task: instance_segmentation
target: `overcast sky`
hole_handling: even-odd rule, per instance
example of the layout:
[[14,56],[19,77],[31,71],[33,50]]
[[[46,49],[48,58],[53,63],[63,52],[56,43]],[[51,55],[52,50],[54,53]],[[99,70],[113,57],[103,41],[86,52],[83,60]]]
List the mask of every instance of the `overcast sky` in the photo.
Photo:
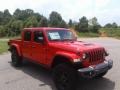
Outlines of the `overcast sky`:
[[96,17],[98,18],[98,22],[103,25],[110,22],[110,23],[117,22],[120,26],[120,0],[1,0],[0,3],[0,11],[4,11],[4,9],[9,9],[10,13],[12,14],[17,8],[24,9],[28,9],[28,8],[32,9],[36,12],[40,12],[39,13],[44,15],[44,16],[48,17],[51,12],[52,11],[56,11],[60,13],[65,21],[68,21],[70,19],[77,21],[83,16],[85,16],[89,19],[95,16]]

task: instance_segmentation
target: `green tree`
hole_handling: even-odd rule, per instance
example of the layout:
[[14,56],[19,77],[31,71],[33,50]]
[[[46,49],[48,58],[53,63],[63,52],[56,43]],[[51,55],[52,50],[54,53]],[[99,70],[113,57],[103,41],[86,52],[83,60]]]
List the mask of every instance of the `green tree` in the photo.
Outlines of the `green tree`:
[[77,31],[82,32],[88,32],[88,21],[86,17],[84,16],[80,19],[79,20],[79,21],[75,28]]
[[0,26],[0,37],[6,36],[4,35],[6,34],[5,31],[4,26]]
[[52,27],[59,27],[60,25],[60,21],[62,21],[62,18],[60,14],[54,11],[50,14],[49,19],[49,25]]
[[89,31],[96,33],[98,33],[99,28],[101,27],[99,23],[98,22],[96,17],[93,17],[93,18],[89,20],[89,26],[88,27]]
[[108,23],[103,27],[108,28],[112,28],[112,24],[110,23]]
[[23,27],[23,22],[20,20],[16,20],[12,22],[11,27],[12,32],[14,32],[15,36],[19,35]]
[[3,23],[4,16],[3,12],[0,11],[0,25],[4,24]]
[[10,22],[5,26],[5,31],[7,34],[5,35],[10,36],[14,36],[19,35],[23,27],[23,21],[14,19],[13,17]]
[[68,23],[69,27],[72,27],[73,25],[73,23],[71,19],[70,19]]
[[10,14],[8,9],[6,9],[5,11],[4,9],[3,16],[3,24],[5,24],[9,22],[12,16],[10,15],[12,14]]
[[113,22],[112,24],[112,28],[117,28],[118,27],[117,23]]
[[12,34],[15,32],[12,32],[11,27],[12,29],[12,24],[15,20],[16,19],[12,18],[11,19],[5,26],[6,37],[7,36],[14,36],[16,34]]
[[47,18],[43,17],[42,17],[39,23],[39,26],[42,27],[48,27],[48,22]]
[[51,13],[49,17],[49,26],[54,27],[62,27],[66,26],[65,23],[62,18],[60,14],[54,11],[52,12]]
[[28,18],[27,19],[24,23],[24,27],[37,27],[38,26],[38,22],[35,16],[32,16]]
[[13,17],[17,19],[22,20],[22,10],[18,9],[17,8],[13,14]]
[[40,13],[35,13],[34,12],[33,17],[34,15],[39,23],[41,19],[45,17],[44,16],[39,14]]
[[13,15],[16,19],[23,20],[25,21],[27,18],[33,16],[34,12],[33,10],[29,9],[24,10],[16,9],[14,13],[13,14]]
[[60,23],[60,26],[59,27],[63,28],[67,28],[67,25],[65,21],[63,19]]

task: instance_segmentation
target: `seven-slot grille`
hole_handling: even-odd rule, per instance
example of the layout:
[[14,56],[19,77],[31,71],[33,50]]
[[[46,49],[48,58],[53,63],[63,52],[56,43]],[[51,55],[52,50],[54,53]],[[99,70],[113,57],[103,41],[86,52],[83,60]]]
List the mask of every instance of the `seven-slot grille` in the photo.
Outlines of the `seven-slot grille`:
[[98,62],[99,61],[103,61],[104,59],[104,51],[105,53],[104,49],[96,49],[98,50],[93,50],[88,52],[89,59],[90,63]]

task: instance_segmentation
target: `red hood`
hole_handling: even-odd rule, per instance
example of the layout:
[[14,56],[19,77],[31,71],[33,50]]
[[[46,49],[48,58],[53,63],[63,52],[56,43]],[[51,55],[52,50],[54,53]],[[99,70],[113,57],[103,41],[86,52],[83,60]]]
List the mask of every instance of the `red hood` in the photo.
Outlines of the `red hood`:
[[68,41],[64,42],[53,42],[49,43],[50,46],[61,49],[66,51],[77,52],[82,52],[93,49],[103,48],[103,47],[97,44],[88,43],[79,41],[69,42],[70,41],[66,42]]

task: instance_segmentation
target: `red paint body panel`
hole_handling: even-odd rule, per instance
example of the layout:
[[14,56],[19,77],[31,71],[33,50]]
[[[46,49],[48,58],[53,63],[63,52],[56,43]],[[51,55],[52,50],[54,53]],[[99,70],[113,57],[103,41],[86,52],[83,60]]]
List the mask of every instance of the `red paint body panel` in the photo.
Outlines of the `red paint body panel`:
[[[22,39],[17,40],[19,39],[11,40],[10,41],[9,40],[10,46],[15,46],[17,49],[20,56],[28,58],[34,62],[36,62],[40,64],[42,64],[49,67],[52,65],[53,61],[53,58],[54,60],[55,56],[60,55],[65,57],[69,59],[71,63],[74,63],[74,59],[77,59],[82,57],[83,53],[99,49],[100,50],[104,50],[104,48],[98,45],[84,42],[78,41],[72,41],[74,42],[68,41],[49,41],[47,37],[46,32],[48,30],[64,30],[62,29],[67,30],[69,29],[61,28],[54,28],[44,27],[42,28],[25,28],[22,33]],[[42,31],[44,35],[44,43],[38,43],[34,42],[33,38],[34,38],[33,32],[35,31]],[[31,41],[24,41],[24,33],[25,31],[29,31],[32,33],[31,37],[32,35]],[[83,65],[86,67],[90,65],[91,63],[90,64],[89,60],[86,60],[82,61]],[[94,62],[94,64],[97,64],[101,62],[102,61],[98,61]],[[97,55],[96,53],[99,53],[99,51],[95,53],[97,57]],[[91,62],[93,60],[95,60],[91,58]],[[79,52],[79,56],[78,54]]]

